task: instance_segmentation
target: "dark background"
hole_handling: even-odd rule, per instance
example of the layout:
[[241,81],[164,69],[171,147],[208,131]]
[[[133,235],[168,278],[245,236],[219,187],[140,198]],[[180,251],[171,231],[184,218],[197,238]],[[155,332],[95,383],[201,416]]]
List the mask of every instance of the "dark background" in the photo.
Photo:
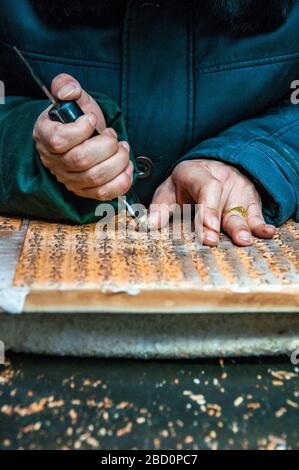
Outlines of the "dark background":
[[270,449],[299,449],[299,396],[298,367],[293,366],[288,357],[251,359],[245,360],[149,361],[97,359],[80,359],[10,354],[6,366],[0,366],[0,449],[121,449]]

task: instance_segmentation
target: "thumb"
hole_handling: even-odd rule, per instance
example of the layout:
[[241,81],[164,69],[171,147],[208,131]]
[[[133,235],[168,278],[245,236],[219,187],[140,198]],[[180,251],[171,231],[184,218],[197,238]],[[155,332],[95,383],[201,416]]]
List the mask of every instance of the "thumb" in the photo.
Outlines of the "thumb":
[[166,181],[159,186],[155,193],[151,204],[149,210],[148,223],[151,229],[156,230],[159,228],[163,227],[167,224],[175,209],[176,203],[176,194],[174,185],[171,176]]
[[64,73],[55,77],[51,85],[51,90],[52,94],[56,100],[61,101],[76,101],[85,114],[88,113],[93,113],[97,118],[96,128],[100,133],[106,128],[106,124],[104,115],[100,107],[94,99],[82,88],[80,84],[73,76]]
[[53,79],[51,86],[51,91],[54,97],[55,98],[60,101],[71,101],[80,99],[82,93],[82,89],[80,84],[75,78],[70,75],[66,74],[60,74]]

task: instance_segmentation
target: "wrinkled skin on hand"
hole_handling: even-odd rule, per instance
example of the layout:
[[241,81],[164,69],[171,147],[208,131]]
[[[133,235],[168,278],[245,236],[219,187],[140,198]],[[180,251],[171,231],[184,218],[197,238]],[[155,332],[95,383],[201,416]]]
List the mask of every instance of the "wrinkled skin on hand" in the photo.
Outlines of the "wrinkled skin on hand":
[[[172,208],[176,204],[181,205],[195,203],[201,205],[203,210],[203,233],[199,235],[205,245],[210,246],[218,246],[219,238],[221,229],[225,231],[237,246],[250,246],[253,241],[253,236],[263,239],[272,239],[277,231],[274,226],[266,224],[262,212],[262,204],[261,199],[253,183],[233,166],[210,159],[200,159],[180,163],[174,170],[172,174],[156,191],[150,209],[150,226],[154,229],[165,226],[168,222],[170,216],[173,212]],[[248,219],[236,211],[227,213],[231,208],[242,207],[248,212]]]

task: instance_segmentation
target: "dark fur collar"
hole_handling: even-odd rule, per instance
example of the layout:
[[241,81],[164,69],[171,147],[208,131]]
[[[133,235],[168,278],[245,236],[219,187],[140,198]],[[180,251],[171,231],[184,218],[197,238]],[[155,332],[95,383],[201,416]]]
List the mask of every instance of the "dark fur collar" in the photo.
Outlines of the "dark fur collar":
[[224,29],[228,30],[233,33],[241,35],[247,35],[265,33],[276,29],[284,23],[291,9],[297,0],[204,0],[205,8],[207,13],[217,25]]
[[[208,20],[213,22],[215,27],[240,35],[250,35],[254,34],[265,33],[275,29],[282,25],[292,7],[297,0],[189,0],[186,5],[193,1],[194,5],[199,4],[201,13],[207,14]],[[103,14],[107,13],[106,20],[112,12],[119,15],[123,9],[123,11],[128,0],[31,0],[34,6],[42,16],[50,21],[54,20],[65,23],[82,21],[83,17],[92,21],[99,17],[103,18]],[[164,0],[159,0],[162,5]]]

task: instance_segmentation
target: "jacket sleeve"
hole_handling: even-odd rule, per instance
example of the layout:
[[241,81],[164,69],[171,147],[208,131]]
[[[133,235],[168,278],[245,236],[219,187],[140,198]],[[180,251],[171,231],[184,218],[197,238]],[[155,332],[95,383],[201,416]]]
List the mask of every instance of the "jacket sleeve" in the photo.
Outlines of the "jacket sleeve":
[[[32,137],[33,128],[38,117],[49,104],[47,100],[33,100],[26,97],[11,97],[6,98],[5,105],[0,105],[0,213],[35,218],[51,220],[71,221],[80,224],[92,222],[100,219],[95,216],[96,208],[100,205],[99,201],[81,198],[70,192],[42,165]],[[120,140],[127,140],[127,135],[121,111],[115,102],[103,95],[92,93],[102,110],[108,126],[115,129]],[[114,207],[118,204],[113,200]],[[131,155],[134,164],[134,159]]]
[[241,122],[226,130],[216,137],[204,141],[188,152],[179,162],[190,159],[208,158],[234,165],[242,171],[254,182],[262,197],[264,214],[268,223],[280,225],[293,216],[299,221],[299,106],[292,105],[289,101],[283,101],[280,105],[257,117]]

